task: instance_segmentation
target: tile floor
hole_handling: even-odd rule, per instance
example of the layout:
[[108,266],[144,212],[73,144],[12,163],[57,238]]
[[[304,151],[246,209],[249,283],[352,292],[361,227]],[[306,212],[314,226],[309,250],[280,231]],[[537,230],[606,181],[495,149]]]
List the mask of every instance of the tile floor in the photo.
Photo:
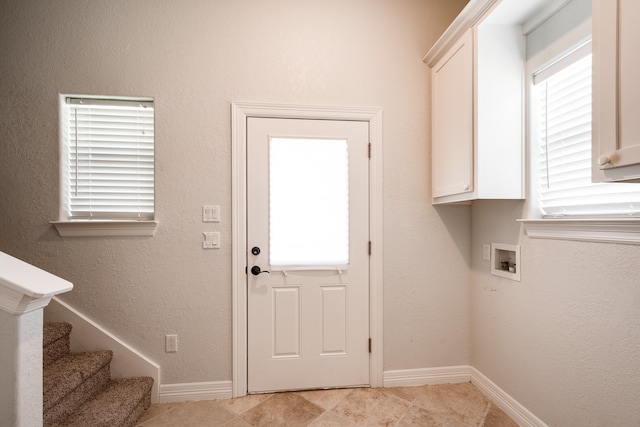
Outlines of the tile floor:
[[176,403],[153,404],[137,426],[151,427],[170,426],[226,426],[230,427],[273,426],[310,426],[314,427],[335,426],[451,426],[459,427],[474,426],[496,426],[513,427],[518,425],[493,404],[471,383],[411,387],[339,389],[254,395],[234,399]]

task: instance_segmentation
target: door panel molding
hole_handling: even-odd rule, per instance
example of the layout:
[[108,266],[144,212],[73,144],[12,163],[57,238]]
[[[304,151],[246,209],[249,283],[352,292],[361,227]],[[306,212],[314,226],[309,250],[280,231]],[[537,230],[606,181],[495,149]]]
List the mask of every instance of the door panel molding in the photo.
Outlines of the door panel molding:
[[247,118],[258,117],[301,119],[349,120],[367,121],[369,125],[369,137],[372,148],[369,172],[369,183],[370,239],[372,243],[369,274],[370,280],[369,322],[371,343],[370,364],[370,382],[372,387],[383,387],[383,257],[383,239],[382,124],[382,110],[378,108],[307,106],[249,103],[232,103],[232,263],[232,384],[233,398],[247,395],[247,298],[245,274],[247,247],[246,236],[247,208],[246,204],[247,184],[246,177],[247,151]]

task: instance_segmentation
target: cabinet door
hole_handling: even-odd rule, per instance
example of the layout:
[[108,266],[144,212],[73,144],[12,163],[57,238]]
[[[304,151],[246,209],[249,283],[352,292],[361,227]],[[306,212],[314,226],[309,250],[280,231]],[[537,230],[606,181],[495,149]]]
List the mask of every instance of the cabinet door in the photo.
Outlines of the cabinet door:
[[473,192],[473,56],[472,33],[469,29],[445,54],[432,69],[432,116],[433,120],[432,157],[432,198]]
[[638,80],[638,69],[640,69],[640,51],[637,46],[640,35],[640,28],[637,23],[640,16],[640,2],[636,0],[593,0],[593,149],[592,153],[593,165],[592,175],[595,182],[612,181],[627,181],[640,179],[640,95],[640,84]]

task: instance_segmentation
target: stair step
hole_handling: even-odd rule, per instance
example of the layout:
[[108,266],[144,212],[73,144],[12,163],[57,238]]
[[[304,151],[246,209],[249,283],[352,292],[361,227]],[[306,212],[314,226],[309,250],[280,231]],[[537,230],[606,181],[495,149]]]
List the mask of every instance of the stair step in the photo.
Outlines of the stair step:
[[139,377],[113,380],[99,393],[79,407],[77,411],[59,424],[59,426],[72,427],[130,427],[135,426],[137,421],[151,405],[151,390],[153,383],[153,379],[148,377]]
[[69,354],[70,350],[70,339],[69,335],[72,329],[72,325],[64,322],[56,322],[54,323],[45,323],[43,330],[43,366],[46,366],[63,356]]
[[72,353],[64,356],[44,367],[43,372],[43,417],[45,427],[67,417],[72,413],[84,402],[99,392],[110,380],[110,364],[113,354],[110,350],[92,352]]

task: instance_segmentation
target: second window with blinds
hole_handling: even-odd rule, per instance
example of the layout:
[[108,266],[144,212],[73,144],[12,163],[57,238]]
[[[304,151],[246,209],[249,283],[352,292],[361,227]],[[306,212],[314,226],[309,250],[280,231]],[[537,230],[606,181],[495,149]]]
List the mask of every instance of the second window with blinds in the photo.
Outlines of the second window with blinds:
[[532,188],[542,218],[610,218],[639,215],[640,211],[640,186],[631,184],[607,183],[595,184],[591,182],[591,99],[592,73],[591,44],[587,43],[534,74],[534,106],[532,117],[535,131],[532,143],[538,147],[531,152],[537,157],[532,170],[533,183]]

